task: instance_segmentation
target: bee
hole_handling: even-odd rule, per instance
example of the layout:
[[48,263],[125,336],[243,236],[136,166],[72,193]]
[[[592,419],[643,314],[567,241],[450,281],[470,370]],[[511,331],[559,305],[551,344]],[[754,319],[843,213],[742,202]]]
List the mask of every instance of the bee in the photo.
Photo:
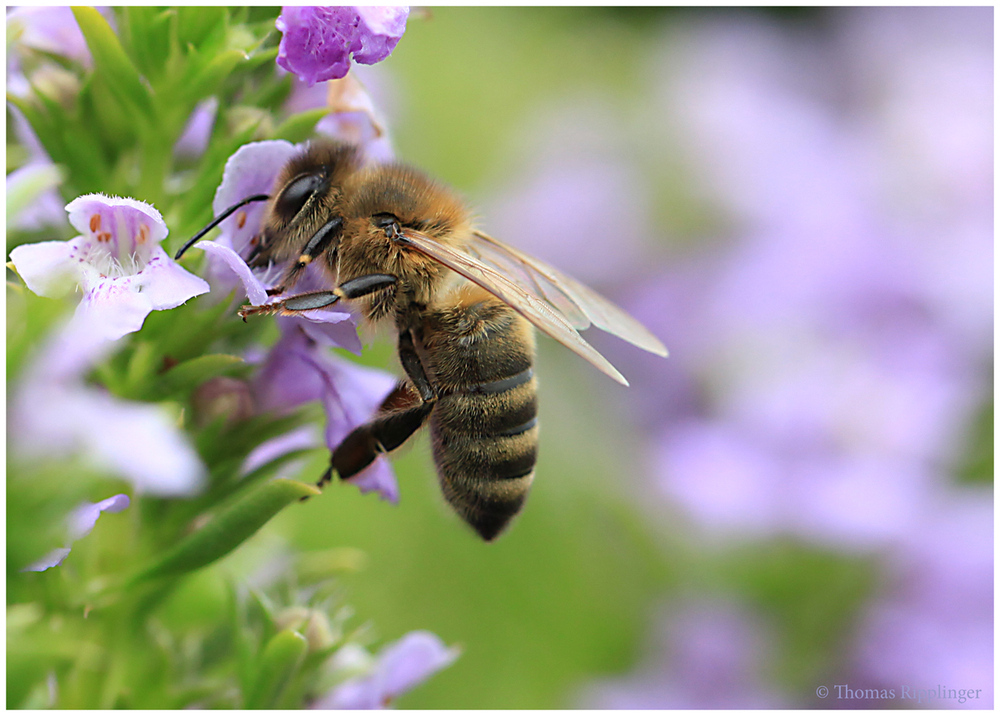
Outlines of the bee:
[[451,506],[487,542],[496,538],[523,506],[533,480],[538,446],[537,385],[534,373],[535,327],[552,337],[620,383],[629,384],[577,331],[593,325],[657,355],[667,356],[665,346],[640,323],[594,291],[556,269],[476,229],[468,209],[454,191],[402,163],[362,167],[357,150],[349,145],[323,141],[312,143],[283,169],[273,196],[254,196],[231,208],[184,247],[249,200],[270,200],[268,214],[251,265],[294,259],[274,293],[287,293],[305,266],[318,259],[331,288],[294,295],[259,306],[243,306],[239,315],[293,314],[353,300],[370,324],[392,324],[398,337],[398,357],[405,375],[369,422],[356,428],[332,451],[330,465],[319,484],[356,475],[381,454],[396,450],[427,422],[441,490]]

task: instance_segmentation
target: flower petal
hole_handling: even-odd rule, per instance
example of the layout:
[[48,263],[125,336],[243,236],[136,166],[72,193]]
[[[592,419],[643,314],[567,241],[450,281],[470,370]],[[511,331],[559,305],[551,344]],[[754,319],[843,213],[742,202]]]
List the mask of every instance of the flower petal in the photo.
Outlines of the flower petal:
[[218,108],[218,98],[214,96],[200,102],[193,111],[181,135],[175,144],[173,149],[175,156],[184,157],[194,159],[201,156],[206,150],[210,139]]
[[[281,169],[300,148],[284,140],[270,140],[243,145],[227,160],[222,179],[213,200],[213,211],[218,215],[241,200],[260,194],[270,194]],[[243,255],[249,246],[251,240],[260,230],[267,206],[264,201],[247,205],[225,220],[220,224],[221,234],[218,240]]]
[[130,500],[126,494],[117,494],[98,503],[85,502],[74,510],[69,519],[70,524],[69,535],[71,540],[75,541],[89,534],[95,525],[101,513],[105,511],[112,513],[121,512],[129,506]]
[[387,646],[380,652],[374,670],[366,676],[349,679],[334,689],[314,706],[323,709],[377,709],[386,707],[391,701],[425,680],[438,671],[450,665],[459,656],[459,650],[455,648],[448,649],[437,636],[427,631],[416,631],[408,634],[396,642]]
[[153,251],[146,265],[135,277],[135,284],[138,291],[145,294],[154,310],[163,310],[177,307],[195,296],[207,293],[210,289],[209,284],[203,279],[187,271],[168,256],[161,246],[156,246]]
[[148,295],[136,290],[137,281],[133,275],[117,278],[105,278],[94,285],[85,295],[77,309],[77,317],[95,328],[106,340],[115,340],[140,329],[147,315],[154,309]]
[[354,52],[353,57],[356,62],[370,65],[378,62],[389,56],[405,31],[409,8],[404,6],[360,6],[356,8],[360,18],[358,36],[361,42],[361,49]]
[[359,17],[354,7],[311,7],[285,6],[276,21],[276,28],[282,33],[277,60],[278,65],[295,74],[310,86],[317,82],[344,77],[350,68],[350,52],[356,36]]
[[[85,536],[92,530],[101,512],[105,511],[113,513],[121,511],[128,507],[130,501],[127,495],[119,494],[98,503],[85,502],[76,508],[69,516],[68,541],[72,543]],[[71,547],[66,547],[54,549],[41,559],[22,569],[21,571],[43,571],[61,564],[71,551]]]
[[87,416],[86,424],[79,426],[79,436],[96,464],[109,468],[131,480],[137,492],[165,496],[187,496],[199,492],[204,482],[204,469],[198,456],[172,418],[158,406],[122,401],[95,391],[88,391],[79,396],[81,412]]
[[434,673],[450,665],[457,659],[460,651],[456,648],[447,648],[439,637],[427,631],[413,631],[385,649],[379,655],[379,667],[384,676],[384,686],[390,698],[395,698],[427,679]]
[[33,159],[7,175],[6,193],[7,197],[7,228],[15,227],[25,230],[37,230],[46,227],[61,226],[65,220],[62,200],[56,188],[62,182],[64,171],[47,159]]
[[376,492],[382,500],[395,504],[399,503],[399,488],[390,464],[384,456],[378,456],[371,464],[360,472],[345,481],[357,487],[363,495],[371,492]]
[[306,425],[274,438],[270,439],[260,444],[248,454],[241,467],[241,474],[246,475],[273,460],[288,453],[299,450],[317,448],[322,446],[314,425]]
[[82,235],[95,237],[102,233],[111,233],[111,242],[117,242],[111,253],[117,257],[136,252],[141,245],[150,245],[161,242],[168,235],[168,229],[159,211],[149,204],[135,199],[124,197],[111,197],[96,193],[78,197],[66,206],[70,222]]
[[22,572],[30,572],[28,571],[40,572],[59,565],[64,561],[71,551],[69,547],[55,549],[39,560],[21,569]]
[[267,290],[262,282],[255,276],[250,268],[236,251],[220,242],[210,241],[200,241],[193,246],[205,251],[212,257],[218,260],[215,264],[235,274],[242,283],[249,300],[253,305],[261,305],[268,300]]
[[349,313],[327,310],[314,310],[301,313],[301,318],[290,318],[295,321],[307,335],[321,345],[343,348],[357,355],[361,354],[362,346],[358,331],[355,317]]
[[84,259],[75,257],[76,247],[84,240],[82,236],[70,241],[51,241],[20,245],[11,250],[10,257],[15,269],[30,290],[40,296],[57,298],[65,295],[78,284],[80,276],[79,263]]

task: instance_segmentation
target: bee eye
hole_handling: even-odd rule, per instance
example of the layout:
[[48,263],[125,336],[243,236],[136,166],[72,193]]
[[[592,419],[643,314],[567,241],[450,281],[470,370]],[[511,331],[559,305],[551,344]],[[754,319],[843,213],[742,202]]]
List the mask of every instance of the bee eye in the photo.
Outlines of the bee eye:
[[291,216],[296,215],[303,207],[309,198],[321,188],[324,180],[323,174],[304,174],[289,182],[279,197],[277,202],[283,212],[287,212]]

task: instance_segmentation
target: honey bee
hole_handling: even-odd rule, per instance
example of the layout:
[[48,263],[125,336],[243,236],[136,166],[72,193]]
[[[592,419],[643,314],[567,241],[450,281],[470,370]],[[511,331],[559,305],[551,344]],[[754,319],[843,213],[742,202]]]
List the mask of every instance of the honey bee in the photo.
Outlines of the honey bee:
[[[392,323],[398,336],[398,356],[405,375],[369,422],[353,430],[334,451],[320,487],[335,474],[344,481],[359,473],[379,455],[397,449],[427,422],[441,490],[452,507],[484,540],[493,541],[521,509],[534,477],[538,439],[534,325],[622,384],[629,385],[622,375],[577,332],[591,324],[657,355],[668,355],[661,342],[632,317],[578,281],[474,228],[469,211],[452,190],[400,163],[362,167],[357,149],[345,144],[314,142],[285,166],[273,195],[246,199],[271,201],[252,266],[294,259],[274,293],[288,292],[305,266],[318,259],[332,287],[299,294],[259,306],[243,306],[240,316],[295,313],[330,306],[342,300],[356,301],[363,317],[373,324]],[[211,225],[236,210],[232,207]]]

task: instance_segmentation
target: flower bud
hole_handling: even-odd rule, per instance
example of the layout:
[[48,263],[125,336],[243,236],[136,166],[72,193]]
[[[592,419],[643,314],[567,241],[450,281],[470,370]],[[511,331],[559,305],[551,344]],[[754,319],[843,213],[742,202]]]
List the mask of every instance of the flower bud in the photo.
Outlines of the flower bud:
[[199,427],[203,427],[219,418],[223,418],[227,426],[248,418],[253,415],[254,409],[249,387],[244,381],[226,376],[220,376],[208,380],[199,386],[192,395],[192,404],[194,421]]

